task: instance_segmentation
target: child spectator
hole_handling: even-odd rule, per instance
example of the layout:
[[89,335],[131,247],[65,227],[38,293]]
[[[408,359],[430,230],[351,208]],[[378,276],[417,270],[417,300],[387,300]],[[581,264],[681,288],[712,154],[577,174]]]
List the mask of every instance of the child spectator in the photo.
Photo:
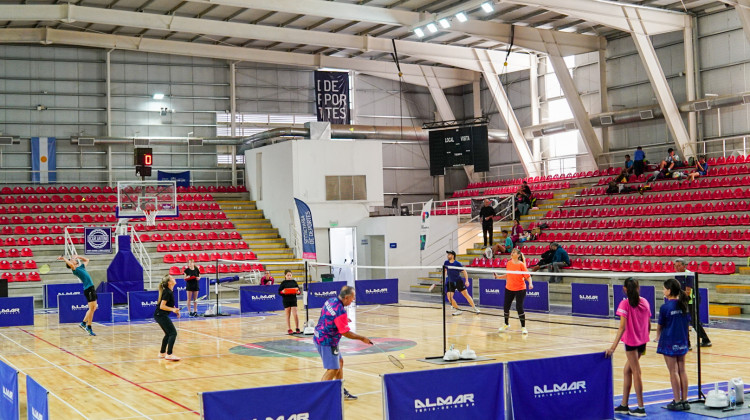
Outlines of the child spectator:
[[630,155],[626,154],[625,156],[625,160],[624,169],[627,173],[631,173],[633,170],[633,166],[634,162],[631,158]]
[[687,177],[688,181],[693,181],[697,178],[707,175],[709,166],[706,162],[706,156],[701,156],[698,161],[696,165],[696,169],[688,174]]
[[[300,334],[298,314],[297,313],[297,295],[301,294],[301,290],[296,280],[294,280],[291,270],[287,269],[285,272],[285,279],[280,284],[278,290],[279,293],[282,297],[288,331],[287,333],[290,335],[295,333]],[[295,323],[295,331],[292,331],[290,321],[290,316],[293,316]],[[296,293],[282,293],[283,291],[296,288]]]
[[270,271],[266,270],[264,275],[260,280],[260,284],[263,285],[273,285],[275,282],[274,278],[270,275]]
[[678,155],[676,155],[673,148],[668,148],[668,154],[665,158],[660,165],[660,170],[665,169],[665,168],[671,171],[673,169],[678,168],[683,166],[683,162],[680,160]]
[[513,242],[511,239],[507,230],[502,230],[503,240],[503,244],[497,243],[493,245],[493,254],[510,253],[513,248]]
[[523,227],[521,226],[520,222],[517,218],[515,221],[514,219],[513,226],[511,232],[511,241],[512,239],[514,245],[518,242],[520,238],[524,231]]
[[689,405],[687,401],[688,387],[688,380],[685,365],[685,355],[689,352],[688,331],[689,321],[688,306],[689,298],[687,294],[681,290],[680,283],[674,279],[669,279],[664,282],[663,294],[667,300],[660,308],[657,330],[657,338],[658,342],[657,353],[663,355],[668,369],[674,398],[672,402],[666,405],[668,410],[677,411],[689,410]]

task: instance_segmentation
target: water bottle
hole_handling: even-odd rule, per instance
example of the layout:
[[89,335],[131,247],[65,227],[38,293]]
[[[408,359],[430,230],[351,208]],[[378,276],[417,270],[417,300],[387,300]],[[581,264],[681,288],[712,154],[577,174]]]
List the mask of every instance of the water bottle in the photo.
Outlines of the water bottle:
[[731,383],[728,390],[729,404],[730,408],[734,409],[736,406],[736,392],[735,387],[731,386]]

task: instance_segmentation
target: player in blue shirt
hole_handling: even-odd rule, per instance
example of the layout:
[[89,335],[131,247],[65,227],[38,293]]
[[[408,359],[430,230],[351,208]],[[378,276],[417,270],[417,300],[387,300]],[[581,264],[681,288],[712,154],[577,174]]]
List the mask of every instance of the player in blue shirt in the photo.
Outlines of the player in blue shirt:
[[[468,275],[466,270],[451,269],[447,268],[448,266],[455,267],[463,267],[463,265],[455,259],[456,255],[455,251],[446,251],[448,260],[444,262],[444,267],[446,282],[445,287],[447,299],[455,310],[452,315],[457,316],[462,314],[462,312],[455,301],[453,296],[456,291],[460,292],[470,304],[476,313],[480,313],[480,310],[476,307],[472,298],[468,293],[467,288],[469,285]],[[463,275],[464,281],[460,280]]]
[[86,270],[86,266],[90,261],[88,258],[74,255],[70,259],[60,256],[57,260],[64,261],[69,269],[71,269],[73,274],[80,279],[83,285],[83,293],[88,303],[89,308],[86,313],[83,320],[78,326],[92,336],[96,335],[92,330],[91,324],[93,319],[94,313],[98,307],[97,300],[97,295],[90,275]]
[[664,282],[663,292],[666,302],[660,307],[657,330],[657,353],[662,354],[668,367],[674,399],[666,408],[673,411],[683,411],[691,409],[688,403],[688,379],[685,364],[685,355],[689,352],[688,335],[689,316],[688,309],[689,296],[681,289],[679,281],[673,279],[669,279]]

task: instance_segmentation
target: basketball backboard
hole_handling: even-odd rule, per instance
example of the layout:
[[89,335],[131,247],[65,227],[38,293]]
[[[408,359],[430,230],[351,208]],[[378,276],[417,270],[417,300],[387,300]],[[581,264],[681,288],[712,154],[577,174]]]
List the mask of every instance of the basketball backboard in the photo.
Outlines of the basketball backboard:
[[156,213],[156,217],[175,217],[179,216],[179,212],[177,204],[177,190],[175,181],[127,181],[125,182],[118,182],[117,197],[118,199],[116,212],[118,218],[140,218],[145,217],[146,212]]

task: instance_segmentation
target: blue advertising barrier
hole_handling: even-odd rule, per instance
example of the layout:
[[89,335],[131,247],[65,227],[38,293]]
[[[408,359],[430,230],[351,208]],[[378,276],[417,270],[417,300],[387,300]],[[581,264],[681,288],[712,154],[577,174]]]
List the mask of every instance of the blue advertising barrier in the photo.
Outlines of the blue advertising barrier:
[[308,308],[322,308],[325,301],[332,297],[336,297],[343,286],[347,285],[347,281],[335,281],[331,282],[308,283]]
[[18,420],[20,415],[19,407],[18,388],[18,373],[16,369],[1,361],[0,362],[0,385],[2,393],[0,397],[0,419],[7,420]]
[[343,411],[342,382],[338,380],[277,386],[201,393],[201,409],[204,420],[242,419],[279,419],[312,420],[316,419],[337,420],[343,420]]
[[[651,314],[651,318],[655,319],[656,315],[655,306],[655,287],[647,285],[640,285],[640,296],[647,300],[650,306]],[[622,300],[627,298],[622,285],[613,284],[613,303],[614,301],[613,310],[615,313],[615,318],[619,318],[616,313],[617,309],[619,305]]]
[[274,285],[259,286],[244,286],[240,287],[240,313],[253,312],[262,312],[279,311],[284,309],[282,296],[278,294],[278,286]]
[[85,246],[84,251],[85,255],[95,255],[112,254],[112,228],[108,227],[84,227],[84,238]]
[[707,288],[700,288],[699,290],[700,302],[698,310],[699,317],[701,324],[708,325],[710,321],[709,318],[709,293]]
[[610,314],[609,286],[606,284],[596,284],[572,283],[572,313],[575,315],[586,315],[608,317]]
[[34,380],[31,376],[27,375],[26,378],[27,406],[27,420],[49,420],[48,397],[48,391]]
[[399,299],[398,292],[398,279],[375,279],[371,280],[359,280],[355,281],[356,295],[356,301],[358,305],[381,304],[391,304],[398,303]]
[[[128,292],[128,313],[129,321],[148,319],[152,319],[156,308],[157,307],[158,291],[146,291],[144,292]],[[178,305],[178,299],[175,295],[175,305]],[[173,317],[177,316],[173,313],[168,314]]]
[[461,366],[453,368],[387,374],[383,375],[383,385],[385,404],[384,419],[444,420],[505,420],[504,395],[504,366],[501,362],[477,366]]
[[[58,308],[59,323],[80,323],[88,310],[88,304],[84,295],[58,295]],[[113,322],[113,293],[97,293],[97,300],[98,308],[94,313],[93,322],[104,322],[109,323]]]
[[34,299],[32,295],[27,297],[14,297],[0,298],[0,327],[15,326],[34,325]]
[[191,175],[190,171],[176,172],[170,172],[158,170],[157,173],[157,181],[175,181],[177,187],[190,187],[190,181]]
[[603,352],[588,354],[542,359],[507,362],[508,378],[511,392],[513,417],[516,420],[532,420],[548,418],[554,413],[567,413],[567,417],[578,419],[610,419],[614,417],[613,398],[613,380],[612,359],[605,357]]
[[[482,306],[486,306],[503,308],[504,302],[506,280],[496,279],[479,279],[479,301]],[[549,288],[547,282],[533,281],[534,288],[526,291],[526,296],[524,302],[524,310],[534,312],[549,312]]]
[[[457,291],[453,293],[453,298],[458,305],[466,306],[470,306],[468,301],[461,292]],[[468,294],[473,298],[473,279],[469,277],[469,285],[467,289]],[[443,294],[445,295],[446,302],[449,302],[447,298],[447,294]],[[463,276],[461,279],[462,283],[464,281]],[[446,286],[446,292],[448,290]],[[446,284],[447,286],[447,281]]]
[[83,295],[83,290],[82,283],[78,282],[79,283],[53,284],[45,284],[43,291],[44,308],[56,308],[58,303],[57,295]]
[[[179,301],[186,302],[187,300],[186,279],[182,278],[175,279],[176,283],[174,289],[176,295]],[[208,296],[209,282],[209,277],[198,278],[199,291],[198,292],[198,299],[204,298]]]

